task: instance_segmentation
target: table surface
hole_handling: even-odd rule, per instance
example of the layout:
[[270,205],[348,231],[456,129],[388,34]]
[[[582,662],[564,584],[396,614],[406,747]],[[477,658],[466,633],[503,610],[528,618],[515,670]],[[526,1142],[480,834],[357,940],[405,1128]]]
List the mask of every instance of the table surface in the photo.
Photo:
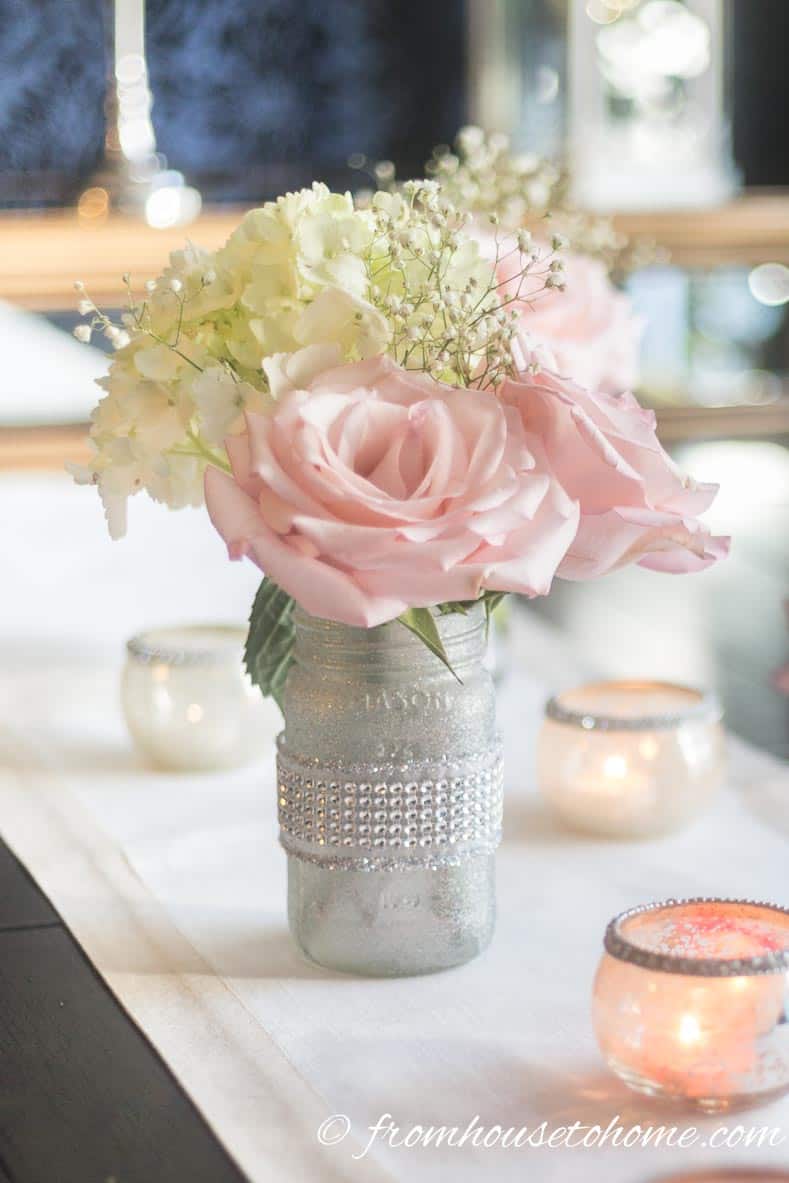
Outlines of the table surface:
[[[62,478],[26,476],[3,479],[0,488],[11,532],[0,572],[5,586],[14,588],[13,610],[0,623],[0,638],[7,661],[0,685],[0,739],[25,718],[41,723],[30,734],[64,762],[81,795],[109,825],[113,819],[113,793],[126,812],[120,829],[134,821],[123,777],[140,773],[124,754],[117,724],[109,737],[79,712],[80,702],[106,703],[123,636],[190,603],[185,617],[211,619],[221,604],[228,618],[242,618],[256,580],[254,571],[225,564],[222,548],[197,514],[169,515],[143,503],[134,507],[131,538],[115,549],[102,538],[100,515],[87,490],[73,490]],[[110,994],[49,905],[5,850],[0,859],[0,1023],[5,1087],[0,1108],[0,1173],[15,1183],[77,1183],[114,1178],[120,1183],[237,1179],[242,1177],[160,1057]],[[546,824],[529,797],[516,796],[508,801],[504,887],[511,907],[519,859],[526,859],[540,878],[522,885],[524,907],[534,916],[534,940],[545,940],[549,931],[539,905],[557,872],[581,893],[589,874],[601,899],[585,901],[602,912],[642,882],[694,883],[699,830],[677,839],[674,872],[658,847],[618,848],[595,844],[587,850]],[[287,1053],[321,1059],[322,1071],[336,1064],[336,1042],[343,1042],[342,1001],[348,985],[304,975],[283,933],[268,920],[248,948],[226,918],[218,898],[228,862],[227,848],[217,842],[215,862],[209,858],[196,902],[218,901],[212,916],[217,944],[203,946],[247,1007],[275,1014],[285,991],[286,1009],[320,1006],[319,991],[330,990],[325,1031]],[[188,884],[177,874],[178,860],[201,835],[209,804],[245,802],[233,778],[190,805],[189,784],[172,780],[163,822],[179,826],[174,866],[156,869],[156,843],[125,839],[124,849],[137,873],[166,893],[187,938],[199,942]],[[481,1078],[496,1096],[507,1097],[511,1073],[526,1073],[541,1105],[555,1109],[567,1084],[516,1031],[510,1046],[489,1047]],[[671,591],[662,601],[674,621],[671,656],[660,630],[652,652],[643,646],[634,656],[658,674],[669,660],[703,672],[709,654],[698,642],[699,613],[714,600],[688,590],[684,618]],[[750,869],[748,849],[738,847],[739,818],[731,814],[706,835],[725,847],[721,868],[710,873],[740,892],[781,890],[766,862]],[[431,1070],[446,1091],[456,1086],[449,1072],[465,1074],[435,1002],[423,1016],[436,1059]],[[572,675],[530,644],[516,655],[554,683]],[[522,999],[534,1024],[557,1033],[546,996]],[[595,661],[605,613],[601,605],[591,617],[586,655]],[[610,622],[626,648],[639,629],[622,610]],[[676,587],[679,583],[640,572],[640,585],[652,611],[649,586]],[[508,734],[517,733],[520,698],[505,703]],[[258,842],[242,811],[233,842]],[[580,653],[581,618],[569,614],[567,634]],[[751,805],[785,818],[786,803],[752,800]],[[466,971],[465,982],[484,986],[485,960]],[[561,999],[587,989],[581,981],[556,984]],[[257,893],[267,899],[282,870],[276,865]],[[514,915],[502,915],[502,941],[512,940]],[[476,1025],[472,1002],[450,1005]],[[759,839],[765,852],[778,849],[767,828]],[[597,929],[581,938],[584,948],[597,948]],[[414,994],[430,998],[434,987],[423,981]],[[163,783],[153,779],[145,796],[161,793]],[[350,1040],[347,1053],[359,1057],[361,1045]],[[61,682],[47,678],[48,669],[61,669]],[[356,1062],[362,1078],[370,1059]],[[689,578],[688,589],[705,585]],[[277,1039],[294,1038],[286,1028]]]

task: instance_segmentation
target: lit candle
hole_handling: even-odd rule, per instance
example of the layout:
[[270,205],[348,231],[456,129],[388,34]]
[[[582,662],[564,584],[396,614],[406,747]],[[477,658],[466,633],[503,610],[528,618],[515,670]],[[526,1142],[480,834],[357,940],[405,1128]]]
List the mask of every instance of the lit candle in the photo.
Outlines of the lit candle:
[[606,931],[605,951],[594,986],[594,1023],[599,1045],[613,1071],[637,1091],[687,1101],[704,1110],[713,1111],[772,1098],[789,1090],[789,910],[767,905],[725,900],[672,901],[634,909],[613,920]]
[[541,790],[553,809],[571,826],[602,834],[639,837],[672,830],[700,811],[720,782],[725,762],[720,708],[714,699],[693,689],[666,683],[629,681],[591,684],[569,691],[549,700],[538,746],[538,778]]
[[270,749],[281,722],[277,708],[254,687],[243,669],[242,656],[245,631],[231,626],[187,626],[152,630],[131,639],[127,644],[128,657],[123,676],[123,709],[130,733],[143,752],[158,767],[185,770],[204,770],[241,766]]

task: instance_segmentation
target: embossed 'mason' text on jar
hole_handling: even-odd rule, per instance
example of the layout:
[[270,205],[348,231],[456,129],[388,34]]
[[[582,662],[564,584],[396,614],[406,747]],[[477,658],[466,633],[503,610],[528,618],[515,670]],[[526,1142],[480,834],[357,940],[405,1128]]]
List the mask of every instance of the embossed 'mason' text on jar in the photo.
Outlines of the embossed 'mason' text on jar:
[[452,698],[446,691],[422,689],[417,688],[409,691],[383,689],[378,691],[366,691],[364,703],[366,711],[372,713],[382,710],[401,710],[406,711],[411,708],[415,708],[444,713],[452,708]]
[[350,628],[294,612],[296,639],[284,697],[285,730],[279,741],[278,772],[280,839],[288,855],[289,921],[296,940],[308,957],[326,966],[368,974],[391,975],[428,972],[464,962],[475,955],[490,941],[495,911],[493,855],[501,833],[501,756],[496,734],[493,685],[482,661],[485,645],[484,613],[478,610],[436,618],[454,674],[409,631],[396,622],[368,630]]

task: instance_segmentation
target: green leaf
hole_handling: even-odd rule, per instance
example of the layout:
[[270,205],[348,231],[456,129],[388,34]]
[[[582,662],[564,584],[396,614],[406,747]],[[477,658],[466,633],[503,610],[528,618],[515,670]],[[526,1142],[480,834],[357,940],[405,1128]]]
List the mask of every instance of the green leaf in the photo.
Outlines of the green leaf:
[[437,605],[437,611],[442,615],[459,614],[468,615],[469,607],[473,606],[473,602],[463,602],[457,601],[455,602],[447,602]]
[[455,672],[449,661],[433,615],[429,608],[409,608],[396,619],[421,640],[434,655],[439,658],[460,684],[461,680]]
[[252,607],[244,655],[246,669],[253,683],[258,686],[264,696],[272,696],[282,710],[282,692],[291,662],[294,637],[294,628],[291,616],[294,604],[293,599],[268,578],[264,578],[258,590]]
[[485,624],[486,638],[489,634],[490,624],[492,616],[498,606],[504,599],[507,593],[487,591],[483,593],[483,601],[486,618]]

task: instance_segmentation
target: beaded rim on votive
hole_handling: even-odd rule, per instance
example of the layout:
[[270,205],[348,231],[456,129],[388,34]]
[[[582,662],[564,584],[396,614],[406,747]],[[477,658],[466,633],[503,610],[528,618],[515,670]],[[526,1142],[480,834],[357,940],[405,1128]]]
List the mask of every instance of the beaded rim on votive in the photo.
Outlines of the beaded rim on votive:
[[653,971],[690,976],[717,977],[736,977],[778,973],[789,969],[789,943],[782,949],[752,957],[740,958],[691,958],[670,954],[651,952],[622,935],[621,928],[628,920],[643,914],[676,908],[704,904],[726,905],[764,909],[789,918],[789,908],[763,901],[718,897],[692,897],[652,902],[634,907],[623,912],[609,922],[604,936],[604,947],[607,953],[616,959]]
[[201,633],[226,633],[229,640],[236,636],[238,640],[238,660],[243,652],[245,630],[239,626],[227,624],[197,624],[157,627],[135,635],[127,641],[126,646],[129,655],[142,664],[157,663],[179,666],[211,664],[217,664],[236,659],[234,650],[230,645],[220,647],[180,647],[175,644],[168,644],[156,639],[171,633],[189,633],[198,638]]
[[601,689],[624,690],[675,690],[694,696],[694,700],[684,709],[636,717],[607,715],[566,706],[560,700],[569,690],[548,699],[545,710],[546,717],[556,722],[589,731],[650,731],[675,728],[688,721],[718,722],[722,717],[722,707],[714,694],[681,684],[647,680],[621,680],[617,681],[588,683],[574,689],[580,691]]

